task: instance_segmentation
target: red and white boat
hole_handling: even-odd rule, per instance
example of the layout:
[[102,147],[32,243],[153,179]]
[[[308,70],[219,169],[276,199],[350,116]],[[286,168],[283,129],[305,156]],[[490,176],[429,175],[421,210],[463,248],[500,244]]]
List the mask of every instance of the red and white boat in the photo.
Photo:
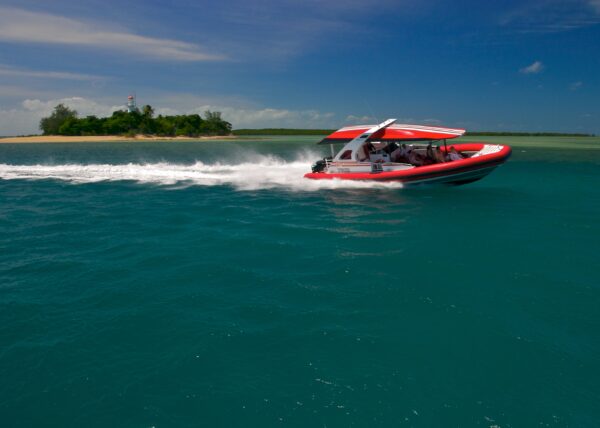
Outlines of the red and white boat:
[[[393,182],[401,182],[407,184],[438,183],[455,185],[468,183],[481,179],[507,160],[511,154],[510,146],[479,143],[450,144],[446,141],[462,136],[466,130],[403,124],[395,124],[396,119],[390,119],[377,125],[369,125],[353,126],[342,128],[322,140],[319,144],[331,144],[332,156],[318,161],[313,165],[311,173],[304,174],[307,179],[369,180]],[[346,145],[334,156],[333,144],[344,143]],[[429,143],[428,148],[424,143]]]

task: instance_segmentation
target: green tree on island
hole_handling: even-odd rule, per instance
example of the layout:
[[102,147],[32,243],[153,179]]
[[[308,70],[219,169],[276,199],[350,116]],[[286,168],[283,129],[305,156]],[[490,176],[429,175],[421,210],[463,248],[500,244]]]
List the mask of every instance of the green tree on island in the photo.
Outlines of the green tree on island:
[[144,105],[142,109],[142,114],[143,116],[148,118],[152,118],[154,114],[154,109],[149,105]]
[[64,123],[69,119],[73,119],[77,120],[77,112],[71,109],[63,104],[58,104],[50,116],[45,118],[42,118],[39,125],[40,129],[42,130],[44,135],[52,135],[59,134],[59,130]]
[[204,113],[204,120],[199,114],[154,117],[154,109],[149,105],[144,105],[141,111],[128,112],[120,110],[113,112],[110,117],[100,118],[92,115],[84,118],[78,118],[76,112],[61,104],[55,107],[55,109],[51,116],[41,120],[40,127],[46,135],[54,134],[75,136],[84,135],[124,135],[133,136],[137,134],[150,134],[160,136],[185,136],[194,137],[204,135],[230,135],[232,127],[230,123],[222,119],[221,113],[208,110]]

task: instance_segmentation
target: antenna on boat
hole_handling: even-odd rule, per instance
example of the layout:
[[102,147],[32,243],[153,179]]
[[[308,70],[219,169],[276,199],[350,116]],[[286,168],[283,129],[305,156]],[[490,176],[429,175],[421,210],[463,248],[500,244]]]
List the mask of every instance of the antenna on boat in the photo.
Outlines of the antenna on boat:
[[367,100],[365,99],[364,101],[367,106],[368,109],[372,116],[377,122],[377,123],[381,123],[382,121],[375,115],[373,110]]

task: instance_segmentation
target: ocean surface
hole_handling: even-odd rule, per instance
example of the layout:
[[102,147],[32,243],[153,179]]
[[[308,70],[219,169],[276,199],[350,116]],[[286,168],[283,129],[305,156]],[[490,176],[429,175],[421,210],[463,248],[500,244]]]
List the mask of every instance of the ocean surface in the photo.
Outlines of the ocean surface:
[[222,142],[0,144],[0,427],[412,427],[600,427],[600,152],[598,139],[572,145],[568,151],[557,139],[486,139],[514,143],[513,158],[482,181],[459,187],[404,188],[363,183],[320,183],[301,178],[313,161],[328,152],[311,137],[276,137]]

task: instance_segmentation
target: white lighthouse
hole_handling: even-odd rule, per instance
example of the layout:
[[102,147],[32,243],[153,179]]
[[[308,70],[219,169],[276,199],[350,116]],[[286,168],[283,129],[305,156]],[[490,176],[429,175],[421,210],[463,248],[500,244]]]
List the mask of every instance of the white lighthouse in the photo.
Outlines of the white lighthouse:
[[137,111],[136,100],[135,95],[129,95],[128,98],[127,107],[127,111],[130,113]]

